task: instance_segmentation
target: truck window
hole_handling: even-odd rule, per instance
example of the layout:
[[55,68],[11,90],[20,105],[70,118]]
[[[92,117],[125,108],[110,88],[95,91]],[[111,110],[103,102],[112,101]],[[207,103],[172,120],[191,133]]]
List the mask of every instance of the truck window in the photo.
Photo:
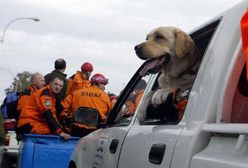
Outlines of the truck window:
[[127,98],[124,102],[116,118],[115,122],[119,123],[117,124],[127,125],[130,123],[136,111],[136,110],[140,103],[142,98],[143,98],[145,90],[149,81],[151,78],[152,74],[150,74],[145,76],[140,79],[127,97]]

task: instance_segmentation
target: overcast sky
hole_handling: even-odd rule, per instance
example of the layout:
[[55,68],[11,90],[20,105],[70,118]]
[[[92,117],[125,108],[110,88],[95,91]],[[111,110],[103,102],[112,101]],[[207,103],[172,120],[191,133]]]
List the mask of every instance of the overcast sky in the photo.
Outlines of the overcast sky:
[[24,19],[15,21],[9,25],[4,37],[4,43],[0,43],[0,102],[5,96],[4,90],[13,82],[13,77],[19,72],[28,71],[32,73],[36,72],[40,72],[45,75],[53,70],[54,66],[54,61],[58,58],[64,58],[67,62],[67,67],[66,72],[69,77],[79,70],[82,63],[86,61],[91,62],[94,66],[94,73],[102,73],[110,80],[105,90],[118,94],[131,77],[143,61],[136,57],[133,47],[137,44],[144,41],[147,33],[158,26],[175,26],[181,28],[187,32],[207,21],[221,12],[240,1],[240,0],[154,0],[141,0],[137,1],[131,0],[10,0],[0,0],[0,37],[2,38],[3,30],[10,21],[17,18],[36,17],[40,19],[39,23],[32,20]]

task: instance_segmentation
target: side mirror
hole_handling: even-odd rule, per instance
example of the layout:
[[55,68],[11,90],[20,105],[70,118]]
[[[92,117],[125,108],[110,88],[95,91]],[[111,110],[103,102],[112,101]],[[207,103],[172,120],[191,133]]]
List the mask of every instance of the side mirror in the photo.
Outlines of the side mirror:
[[84,107],[79,107],[76,111],[74,116],[75,122],[79,123],[80,124],[88,125],[98,127],[99,123],[101,120],[101,118],[99,114],[98,110],[90,108]]

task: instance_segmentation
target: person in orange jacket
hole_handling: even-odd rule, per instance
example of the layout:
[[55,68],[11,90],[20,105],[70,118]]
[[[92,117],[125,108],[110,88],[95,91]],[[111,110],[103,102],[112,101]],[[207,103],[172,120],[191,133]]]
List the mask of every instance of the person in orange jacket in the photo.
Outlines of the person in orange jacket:
[[175,89],[176,90],[172,90],[171,92],[173,95],[173,104],[175,108],[176,108],[178,112],[177,117],[178,115],[178,120],[179,122],[182,118],[184,114],[185,109],[188,101],[188,96],[189,98],[190,91],[189,89],[185,90]]
[[46,134],[56,134],[62,137],[66,140],[70,139],[71,137],[70,135],[64,132],[63,128],[58,121],[56,115],[55,100],[56,102],[55,95],[55,94],[60,92],[63,86],[63,80],[61,77],[57,76],[51,80],[50,84],[34,92],[31,99],[30,103],[26,106],[24,108],[20,114],[17,126],[17,129],[22,133]]
[[69,78],[67,89],[66,95],[74,94],[73,93],[74,91],[80,89],[89,84],[89,79],[93,70],[93,65],[91,63],[87,62],[83,63],[81,67],[81,71],[77,71],[76,74],[75,74]]
[[117,102],[117,98],[118,98],[115,94],[111,93],[108,94],[108,95],[110,99],[112,107],[114,107],[115,103]]
[[129,97],[126,103],[125,104],[125,109],[123,113],[124,116],[129,117],[127,116],[132,116],[134,113],[136,109],[139,104],[142,97],[144,93],[145,87],[146,89],[147,84],[145,80],[141,79],[137,85],[134,90]]
[[44,76],[40,73],[37,72],[32,75],[30,80],[31,84],[31,85],[28,86],[20,93],[18,101],[17,110],[20,113],[22,109],[23,107],[24,109],[24,106],[30,102],[31,96],[35,91],[43,87],[44,87],[45,83],[45,81]]
[[[72,125],[72,135],[82,137],[97,129],[95,126],[85,125],[77,122],[76,123],[74,118],[76,110],[80,107],[84,107],[94,109],[98,111],[100,115],[101,119],[101,122],[105,123],[108,112],[112,109],[110,108],[112,108],[109,96],[106,92],[104,92],[105,88],[105,84],[106,86],[108,84],[108,80],[101,74],[94,74],[90,80],[90,85],[79,90],[75,91],[73,95],[68,95],[66,99],[62,101],[62,105],[65,109],[64,110],[65,113],[61,113],[65,116],[69,116],[71,117],[73,122]],[[65,112],[69,112],[69,114],[67,113]]]

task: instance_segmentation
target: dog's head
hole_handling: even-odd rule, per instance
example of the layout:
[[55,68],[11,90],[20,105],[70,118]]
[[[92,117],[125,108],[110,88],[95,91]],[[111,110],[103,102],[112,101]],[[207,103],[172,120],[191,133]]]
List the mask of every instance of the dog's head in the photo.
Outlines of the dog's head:
[[160,58],[164,57],[166,60],[166,65],[165,66],[167,70],[171,77],[177,77],[177,76],[195,63],[196,58],[194,53],[196,48],[193,40],[183,31],[175,27],[171,27],[160,27],[153,30],[147,35],[146,41],[142,43],[135,46],[135,51],[138,57],[143,60]]

